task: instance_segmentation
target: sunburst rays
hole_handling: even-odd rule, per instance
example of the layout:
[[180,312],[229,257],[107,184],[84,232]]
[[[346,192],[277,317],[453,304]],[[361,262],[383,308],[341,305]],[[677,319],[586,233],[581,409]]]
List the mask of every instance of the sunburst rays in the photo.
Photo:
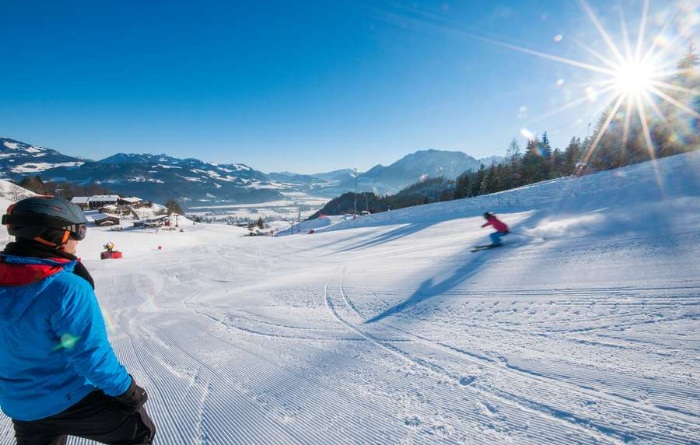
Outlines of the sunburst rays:
[[[700,113],[689,105],[700,93],[697,88],[687,88],[670,80],[684,73],[677,65],[681,55],[673,49],[684,48],[692,41],[694,29],[700,22],[700,6],[682,1],[676,3],[672,10],[668,5],[663,11],[663,19],[657,18],[656,23],[664,22],[655,33],[650,35],[650,10],[651,0],[644,0],[641,6],[640,19],[634,37],[630,34],[622,7],[618,7],[620,27],[619,37],[615,37],[612,31],[607,29],[586,0],[579,0],[579,5],[593,26],[606,51],[597,50],[591,45],[571,39],[595,61],[577,60],[502,42],[492,39],[479,39],[516,51],[588,71],[597,78],[584,88],[581,97],[568,100],[563,106],[536,117],[537,121],[544,120],[586,103],[600,102],[608,109],[601,120],[602,124],[589,145],[584,158],[584,163],[589,161],[619,113],[624,114],[621,146],[626,148],[630,135],[633,119],[640,123],[642,139],[650,158],[655,159],[654,143],[651,132],[652,114],[672,131],[668,110],[673,108],[693,118],[700,119]],[[557,35],[555,41],[560,42],[563,36]]]
[[[554,116],[562,115],[578,107],[587,107],[589,116],[600,115],[602,124],[589,145],[585,160],[590,159],[618,113],[624,113],[622,137],[625,146],[633,120],[640,122],[644,143],[652,160],[655,152],[651,132],[653,118],[665,125],[669,125],[669,110],[674,109],[693,118],[700,119],[700,113],[689,104],[700,95],[698,88],[687,88],[669,80],[683,73],[676,67],[681,55],[700,27],[700,6],[696,0],[680,0],[658,3],[656,10],[652,11],[652,0],[642,0],[632,9],[625,11],[620,2],[605,5],[607,10],[617,11],[618,17],[599,16],[587,0],[578,0],[578,4],[594,34],[583,41],[574,37],[572,32],[564,36],[558,33],[553,40],[558,43],[568,39],[586,55],[582,58],[567,57],[506,42],[502,37],[489,37],[474,31],[468,31],[454,22],[449,23],[444,15],[420,13],[415,9],[398,13],[402,25],[436,29],[564,65],[590,73],[590,79],[575,86],[580,88],[581,94],[567,98],[563,104],[549,111],[530,118],[530,122],[545,122]],[[639,15],[638,22],[629,27],[625,12]],[[605,26],[616,21],[620,24],[614,29]],[[529,130],[523,129],[520,134],[533,134]],[[565,83],[561,79],[557,85]],[[397,16],[390,19],[395,22]]]

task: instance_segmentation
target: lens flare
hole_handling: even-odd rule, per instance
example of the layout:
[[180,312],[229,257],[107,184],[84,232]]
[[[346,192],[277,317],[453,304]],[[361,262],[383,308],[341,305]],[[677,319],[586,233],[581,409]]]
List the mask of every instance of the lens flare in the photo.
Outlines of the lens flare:
[[522,128],[520,131],[521,136],[529,140],[532,139],[534,139],[535,135],[533,132],[526,128]]
[[584,90],[585,95],[589,102],[596,102],[598,97],[598,95],[597,91],[594,87],[590,86],[587,86]]
[[110,333],[114,333],[115,331],[115,325],[108,311],[103,308],[102,310],[103,316],[103,318],[105,322],[106,328]]
[[69,333],[61,335],[59,344],[55,346],[54,350],[65,349],[69,349],[73,348],[80,338]]

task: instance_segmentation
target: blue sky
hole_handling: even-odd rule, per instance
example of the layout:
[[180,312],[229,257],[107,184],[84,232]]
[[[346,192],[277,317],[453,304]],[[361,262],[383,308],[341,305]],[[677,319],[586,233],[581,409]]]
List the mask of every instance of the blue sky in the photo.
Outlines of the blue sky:
[[[615,40],[621,38],[620,10],[634,35],[643,1],[621,0],[616,8],[608,1],[545,0],[478,1],[220,0],[192,1],[174,0],[68,1],[5,0],[0,3],[0,64],[0,135],[96,160],[117,153],[160,153],[221,163],[244,163],[260,171],[324,172],[346,167],[366,171],[376,164],[389,164],[414,151],[428,148],[463,151],[477,158],[504,154],[513,138],[525,145],[524,134],[548,134],[554,145],[563,149],[573,136],[586,137],[589,122],[596,121],[605,102],[602,98],[581,101],[596,74],[528,51],[591,62],[591,49],[604,53],[608,48],[583,8],[588,5]],[[667,20],[672,1],[650,3],[649,26],[660,28]],[[685,14],[697,12],[698,5],[682,0]],[[684,33],[697,33],[697,20],[686,26]]]

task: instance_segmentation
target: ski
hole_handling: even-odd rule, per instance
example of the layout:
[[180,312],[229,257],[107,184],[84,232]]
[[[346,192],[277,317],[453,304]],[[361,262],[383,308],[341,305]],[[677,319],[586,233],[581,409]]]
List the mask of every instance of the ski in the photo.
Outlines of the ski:
[[471,252],[475,252],[483,250],[491,249],[492,248],[500,247],[504,244],[489,244],[487,245],[480,245],[474,246],[471,250]]

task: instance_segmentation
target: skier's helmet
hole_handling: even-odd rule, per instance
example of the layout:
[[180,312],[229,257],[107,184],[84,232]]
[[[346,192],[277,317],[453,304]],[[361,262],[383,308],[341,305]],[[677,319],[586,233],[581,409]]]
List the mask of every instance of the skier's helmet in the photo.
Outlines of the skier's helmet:
[[81,240],[85,238],[87,229],[87,220],[81,208],[76,204],[62,198],[41,195],[24,199],[8,207],[6,214],[2,216],[2,224],[6,225],[10,235],[19,238],[31,239],[52,247],[62,247],[70,238]]
[[485,214],[483,215],[485,219],[489,219],[494,217],[495,216],[493,212],[485,212],[487,213],[483,213]]

